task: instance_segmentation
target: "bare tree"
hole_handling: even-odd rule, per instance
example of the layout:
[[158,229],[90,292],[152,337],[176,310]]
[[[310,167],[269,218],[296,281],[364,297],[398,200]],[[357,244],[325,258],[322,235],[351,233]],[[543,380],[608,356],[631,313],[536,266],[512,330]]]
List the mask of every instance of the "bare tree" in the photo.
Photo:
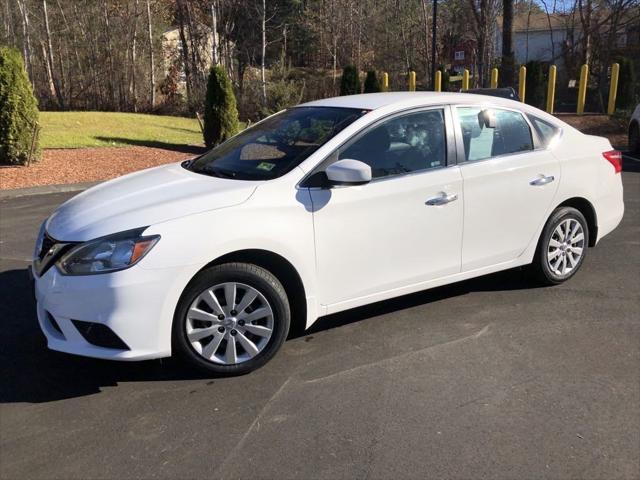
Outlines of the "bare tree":
[[502,42],[502,60],[501,64],[502,70],[502,79],[506,86],[513,86],[515,71],[513,45],[513,23],[514,17],[513,4],[513,0],[503,0],[502,4],[503,6]]
[[53,51],[50,27],[49,26],[49,20],[46,0],[42,0],[44,18],[46,33],[46,47],[47,58],[49,65],[50,80],[54,87],[55,94],[59,108],[64,109],[65,105],[64,99],[60,84],[55,74],[54,66]]
[[155,73],[154,50],[152,30],[152,21],[150,4],[150,0],[146,0],[147,20],[147,25],[149,48],[149,68],[150,76],[149,80],[150,94],[150,101],[151,109],[155,109],[156,102],[155,85]]

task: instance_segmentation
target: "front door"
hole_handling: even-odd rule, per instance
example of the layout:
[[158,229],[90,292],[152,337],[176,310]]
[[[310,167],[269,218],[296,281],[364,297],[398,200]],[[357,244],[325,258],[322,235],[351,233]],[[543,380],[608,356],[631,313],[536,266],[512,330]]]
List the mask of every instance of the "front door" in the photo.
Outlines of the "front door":
[[447,130],[445,126],[445,108],[435,108],[398,115],[378,123],[336,151],[331,159],[356,159],[371,165],[373,180],[366,185],[310,190],[313,208],[317,263],[320,289],[319,300],[333,312],[356,303],[364,303],[368,297],[460,272],[463,211],[462,181],[459,167],[447,165]]

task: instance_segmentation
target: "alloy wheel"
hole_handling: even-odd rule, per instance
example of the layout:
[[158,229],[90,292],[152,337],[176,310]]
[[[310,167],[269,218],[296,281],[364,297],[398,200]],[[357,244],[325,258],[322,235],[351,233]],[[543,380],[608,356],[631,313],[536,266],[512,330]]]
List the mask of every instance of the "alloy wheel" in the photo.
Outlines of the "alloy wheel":
[[191,304],[187,312],[185,322],[187,340],[195,351],[207,360],[221,365],[231,365],[246,362],[260,353],[268,344],[274,330],[274,316],[272,308],[263,294],[251,286],[236,282],[226,282],[208,288],[199,294]]
[[573,218],[568,218],[559,223],[554,230],[549,241],[547,249],[547,261],[549,269],[556,275],[560,277],[566,277],[578,266],[582,257],[585,246],[585,237],[583,228],[580,222]]

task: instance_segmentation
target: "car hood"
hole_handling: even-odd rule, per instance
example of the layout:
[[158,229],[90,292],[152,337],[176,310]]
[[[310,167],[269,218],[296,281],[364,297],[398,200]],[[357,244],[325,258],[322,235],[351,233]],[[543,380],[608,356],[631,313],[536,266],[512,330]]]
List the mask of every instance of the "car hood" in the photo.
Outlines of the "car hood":
[[110,234],[154,224],[180,217],[239,204],[247,200],[255,190],[259,182],[218,178],[194,173],[185,169],[179,163],[166,165],[130,174],[101,184],[83,192],[64,203],[50,216],[46,224],[47,233],[53,238],[63,241],[84,241]]

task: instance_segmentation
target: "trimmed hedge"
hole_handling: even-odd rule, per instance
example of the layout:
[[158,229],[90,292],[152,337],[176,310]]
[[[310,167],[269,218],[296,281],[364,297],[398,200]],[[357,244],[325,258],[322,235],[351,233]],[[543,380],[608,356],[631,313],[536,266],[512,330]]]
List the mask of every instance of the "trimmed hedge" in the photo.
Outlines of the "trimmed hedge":
[[344,68],[341,80],[340,91],[341,96],[347,95],[360,94],[361,92],[361,86],[360,81],[359,74],[355,66],[349,65]]
[[377,74],[375,70],[371,70],[367,72],[364,84],[364,93],[374,93],[382,91],[379,79],[377,78]]
[[210,71],[207,88],[205,104],[204,119],[204,140],[207,147],[213,147],[223,142],[234,135],[239,131],[239,122],[236,101],[231,82],[223,68],[219,66],[213,66]]
[[[0,164],[18,165],[27,163],[32,144],[33,135],[37,125],[39,113],[37,106],[37,101],[33,93],[32,87],[27,75],[21,55],[18,50],[6,47],[0,47]],[[33,159],[37,159],[39,155],[38,139],[36,139]]]

